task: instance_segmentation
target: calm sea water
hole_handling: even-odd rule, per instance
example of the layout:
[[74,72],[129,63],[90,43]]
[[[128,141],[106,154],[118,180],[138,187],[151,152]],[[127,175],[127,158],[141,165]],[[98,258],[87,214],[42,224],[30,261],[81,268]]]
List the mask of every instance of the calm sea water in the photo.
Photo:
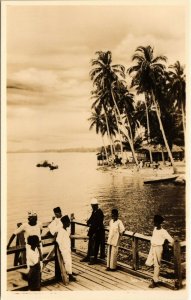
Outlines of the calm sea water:
[[[9,237],[15,228],[17,223],[26,221],[28,210],[35,210],[38,214],[40,222],[51,220],[53,207],[58,206],[62,207],[63,214],[69,214],[74,213],[77,220],[85,221],[91,213],[90,200],[93,196],[99,199],[100,205],[105,215],[105,223],[107,226],[110,219],[110,212],[112,208],[118,208],[121,220],[125,223],[126,229],[150,235],[152,231],[153,227],[152,219],[154,214],[162,214],[166,219],[164,226],[172,235],[176,235],[181,239],[185,239],[185,187],[172,184],[143,185],[143,178],[138,176],[130,176],[124,172],[120,173],[111,172],[104,172],[97,169],[96,153],[43,153],[17,154],[8,154],[7,183],[7,221],[8,224],[7,233]],[[59,165],[59,169],[52,171],[47,168],[37,168],[36,164],[45,160]]]

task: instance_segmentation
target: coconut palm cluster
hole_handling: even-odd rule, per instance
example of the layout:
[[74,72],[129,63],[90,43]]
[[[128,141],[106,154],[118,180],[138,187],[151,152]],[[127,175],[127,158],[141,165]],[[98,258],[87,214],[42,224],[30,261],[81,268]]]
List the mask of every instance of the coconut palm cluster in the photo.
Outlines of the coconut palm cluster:
[[[112,64],[112,53],[109,51],[99,51],[95,53],[96,58],[91,60],[91,65],[90,78],[93,84],[91,95],[92,106],[91,106],[90,129],[95,128],[97,134],[101,135],[107,159],[115,154],[115,146],[116,141],[120,145],[122,154],[124,149],[131,150],[134,161],[138,165],[138,161],[135,152],[137,148],[146,143],[148,145],[160,145],[167,149],[169,159],[175,171],[174,160],[172,154],[172,148],[173,144],[184,147],[186,126],[185,122],[186,92],[186,78],[183,67],[178,60],[174,65],[167,66],[167,56],[154,56],[154,49],[150,46],[145,47],[139,46],[132,57],[132,65],[127,70],[122,64]],[[106,135],[110,145],[106,145],[104,138]],[[152,163],[152,152],[150,151],[150,160]]]

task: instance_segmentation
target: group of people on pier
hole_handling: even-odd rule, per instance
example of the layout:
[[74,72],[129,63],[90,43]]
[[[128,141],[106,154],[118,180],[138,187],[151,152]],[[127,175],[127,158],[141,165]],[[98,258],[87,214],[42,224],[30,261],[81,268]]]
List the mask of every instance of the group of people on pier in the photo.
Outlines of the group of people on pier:
[[[41,237],[42,235],[42,225],[38,220],[36,212],[28,212],[28,222],[24,223],[19,227],[15,231],[10,238],[7,245],[7,250],[16,236],[17,235],[22,232],[24,233],[26,245],[26,258],[28,271],[28,282],[29,290],[34,291],[40,290],[41,282],[41,274],[43,266],[43,253]],[[98,254],[100,250],[100,258],[105,260],[105,239],[104,216],[103,212],[99,207],[98,200],[94,197],[91,201],[92,212],[90,217],[87,221],[88,228],[88,248],[86,256],[80,262],[87,262],[91,265],[98,263]],[[70,219],[67,214],[63,216],[60,206],[53,208],[54,216],[48,227],[47,235],[48,231],[55,238],[62,256],[64,264],[69,281],[76,281],[75,275],[72,271],[72,262],[70,229]],[[154,266],[154,271],[153,278],[149,286],[151,288],[158,286],[160,267],[163,250],[163,245],[166,239],[173,245],[173,239],[166,230],[161,227],[164,219],[161,215],[154,215],[154,228],[151,240],[151,246],[148,257],[145,264],[148,266]],[[123,223],[119,218],[117,208],[111,210],[111,219],[109,223],[109,230],[107,242],[107,264],[106,271],[117,271],[117,259],[120,240],[125,230]]]

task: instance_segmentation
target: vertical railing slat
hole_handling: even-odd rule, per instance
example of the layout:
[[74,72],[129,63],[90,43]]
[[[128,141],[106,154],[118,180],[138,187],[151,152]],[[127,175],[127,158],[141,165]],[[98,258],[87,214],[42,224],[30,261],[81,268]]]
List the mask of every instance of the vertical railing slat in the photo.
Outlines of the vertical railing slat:
[[[26,253],[25,251],[23,252],[24,251],[16,253],[15,252],[14,262],[14,266],[21,264],[22,266],[22,264],[26,264]],[[18,234],[16,238],[16,246],[25,246],[25,242],[24,233],[22,232]],[[21,223],[17,223],[17,227],[19,227],[23,224]]]
[[[72,213],[70,218],[71,222],[71,235],[75,235],[75,220],[74,222],[75,218],[73,213]],[[75,243],[75,239],[72,239],[71,242],[71,250],[74,252],[76,252]]]
[[61,274],[61,272],[58,259],[58,253],[57,248],[58,250],[58,245],[56,242],[54,247],[55,251],[54,249],[55,255],[55,278],[58,282],[59,281],[62,279]]
[[137,238],[134,236],[133,235],[132,242],[132,266],[133,270],[137,270],[139,267],[139,262],[138,247],[138,238]]
[[175,283],[175,287],[176,289],[180,289],[182,286],[182,278],[181,261],[181,250],[180,243],[177,238],[174,242],[174,267]]

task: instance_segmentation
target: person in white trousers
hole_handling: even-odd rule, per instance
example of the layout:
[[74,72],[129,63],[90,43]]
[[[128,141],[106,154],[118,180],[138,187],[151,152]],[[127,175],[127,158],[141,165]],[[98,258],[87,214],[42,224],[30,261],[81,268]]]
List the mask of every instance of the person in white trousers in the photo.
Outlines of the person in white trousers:
[[112,209],[111,215],[112,217],[109,224],[109,231],[107,245],[108,243],[107,258],[107,266],[106,270],[109,271],[115,271],[117,268],[117,262],[118,248],[120,240],[120,238],[125,230],[125,228],[121,220],[118,219],[118,210],[116,209]]
[[164,220],[164,218],[163,217],[159,215],[155,215],[154,218],[154,228],[153,233],[151,239],[151,246],[147,259],[145,263],[148,267],[154,265],[154,271],[153,278],[149,286],[149,288],[154,288],[158,286],[160,269],[161,262],[163,250],[163,245],[165,240],[168,240],[172,245],[174,241],[173,239],[167,231],[168,230],[163,229],[161,224]]
[[40,248],[39,241],[39,237],[36,235],[32,235],[28,237],[27,241],[29,246],[28,245],[27,256],[27,267],[29,271],[28,276],[28,287],[30,291],[40,291],[41,285],[41,272],[43,265],[42,258],[42,254]]

